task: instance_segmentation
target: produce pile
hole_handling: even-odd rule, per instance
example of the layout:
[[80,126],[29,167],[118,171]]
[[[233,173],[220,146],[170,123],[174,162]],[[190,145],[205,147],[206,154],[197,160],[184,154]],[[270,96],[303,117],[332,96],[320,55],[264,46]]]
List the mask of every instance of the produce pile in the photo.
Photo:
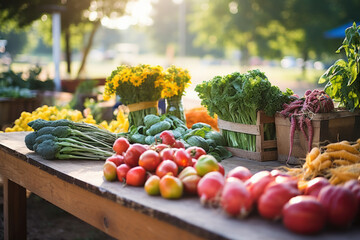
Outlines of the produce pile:
[[[223,77],[217,76],[210,80],[197,85],[195,89],[198,93],[201,100],[201,104],[206,107],[209,112],[210,116],[217,115],[220,119],[236,123],[255,125],[257,118],[257,112],[263,110],[267,116],[273,116],[275,112],[282,109],[282,105],[290,101],[290,96],[294,93],[289,89],[285,92],[281,92],[277,86],[272,86],[263,72],[255,69],[244,74],[237,72],[227,75]],[[235,132],[226,130],[223,130],[222,133],[228,144],[231,147],[239,148],[250,151],[256,151],[256,136],[248,134]],[[265,124],[264,130],[265,140],[275,139],[275,128],[274,124]]]
[[25,141],[26,145],[29,149],[34,151],[44,158],[49,160],[54,159],[75,159],[98,160],[104,160],[114,154],[112,147],[114,142],[120,136],[89,124],[73,122],[65,119],[52,121],[37,119],[27,124],[36,131],[26,134]]
[[167,199],[178,199],[185,195],[197,196],[204,207],[219,208],[229,216],[244,218],[251,214],[258,214],[265,219],[272,220],[282,220],[284,226],[295,233],[304,234],[314,234],[323,230],[327,225],[341,229],[345,228],[354,223],[360,216],[358,209],[360,209],[360,180],[347,181],[344,185],[333,186],[326,178],[320,177],[315,178],[305,184],[297,178],[279,170],[263,171],[252,174],[247,168],[240,166],[233,168],[226,175],[221,164],[217,162],[215,158],[208,154],[200,147],[193,147],[186,149],[182,146],[178,146],[174,135],[169,131],[164,131],[160,136],[162,143],[149,146],[138,144],[130,144],[128,140],[122,137],[116,140],[113,146],[116,155],[108,158],[103,167],[104,178],[108,181],[119,181],[129,186],[143,187],[150,196],[160,196]]
[[345,184],[347,181],[360,178],[360,138],[354,144],[347,141],[338,142],[329,144],[320,149],[316,147],[314,148],[307,154],[305,162],[301,168],[288,168],[288,173],[295,176],[300,180],[305,182],[319,176],[327,178],[332,185]]
[[150,145],[162,141],[160,137],[164,131],[170,131],[171,133],[177,141],[177,146],[183,146],[187,148],[191,146],[198,146],[204,149],[208,153],[214,156],[219,162],[223,159],[231,157],[231,153],[223,146],[227,146],[225,139],[219,132],[212,130],[211,126],[205,123],[199,122],[192,125],[191,129],[188,129],[185,123],[178,118],[172,115],[166,114],[159,116],[152,114],[150,114],[145,116],[143,120],[145,126],[131,126],[127,135],[130,143],[137,143]]
[[[286,103],[283,104],[283,110],[279,113],[283,116],[289,119],[291,123],[290,134],[290,144],[289,155],[288,159],[290,158],[292,151],[294,139],[295,130],[299,128],[308,143],[309,152],[312,148],[313,130],[311,120],[314,114],[319,113],[326,113],[334,111],[334,105],[332,100],[324,91],[315,89],[314,91],[309,90],[305,92],[304,97],[296,99],[288,104]],[[307,134],[305,131],[306,128]]]

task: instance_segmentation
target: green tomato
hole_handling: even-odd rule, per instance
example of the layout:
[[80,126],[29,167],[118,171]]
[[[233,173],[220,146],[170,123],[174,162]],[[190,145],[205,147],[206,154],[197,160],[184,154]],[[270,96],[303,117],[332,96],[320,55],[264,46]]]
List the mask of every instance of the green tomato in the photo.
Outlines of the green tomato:
[[145,183],[144,189],[146,192],[148,194],[153,196],[160,195],[160,189],[159,185],[160,179],[157,175],[152,175],[152,176],[148,178],[148,179]]
[[196,169],[198,175],[202,177],[203,176],[208,173],[213,171],[217,171],[219,170],[219,166],[217,161],[213,156],[209,155],[204,155],[200,156],[195,165],[195,169]]
[[166,175],[160,179],[160,184],[159,182],[160,189],[160,193],[163,198],[170,199],[177,199],[181,197],[183,193],[183,185],[180,179],[171,175]]

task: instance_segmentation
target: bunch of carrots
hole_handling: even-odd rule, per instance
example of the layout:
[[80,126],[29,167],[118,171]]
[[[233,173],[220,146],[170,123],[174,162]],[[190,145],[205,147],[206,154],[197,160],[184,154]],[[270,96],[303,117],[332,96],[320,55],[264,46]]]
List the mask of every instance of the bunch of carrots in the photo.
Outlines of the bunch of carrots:
[[345,141],[335,143],[331,143],[321,148],[315,147],[308,153],[302,168],[287,168],[288,173],[299,178],[300,181],[306,182],[316,177],[321,176],[328,178],[330,183],[334,185],[345,183],[347,181],[353,179],[360,179],[360,138],[356,142],[352,143]]

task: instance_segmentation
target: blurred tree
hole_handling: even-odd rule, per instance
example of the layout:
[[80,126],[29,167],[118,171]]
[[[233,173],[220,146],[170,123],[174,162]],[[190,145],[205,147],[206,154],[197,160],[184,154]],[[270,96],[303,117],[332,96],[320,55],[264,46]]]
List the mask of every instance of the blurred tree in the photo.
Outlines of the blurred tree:
[[125,11],[126,4],[129,0],[83,0],[79,1],[75,0],[34,0],[30,3],[26,0],[18,0],[14,1],[0,1],[0,20],[2,23],[15,22],[18,28],[22,28],[29,25],[34,21],[41,18],[44,14],[53,12],[54,10],[61,11],[62,28],[65,44],[66,59],[68,64],[67,71],[71,73],[71,47],[70,43],[71,31],[71,27],[75,25],[79,25],[87,23],[91,23],[92,28],[89,35],[88,40],[84,47],[83,56],[79,70],[78,75],[84,70],[87,57],[93,41],[94,36],[103,18],[108,18],[117,17],[123,15]]
[[191,17],[191,31],[198,33],[194,44],[209,44],[215,46],[239,48],[242,52],[242,59],[246,59],[249,54],[257,55],[274,58],[289,54],[302,56],[304,60],[308,60],[309,54],[313,57],[319,56],[324,53],[333,52],[335,44],[338,44],[338,41],[324,39],[324,32],[348,21],[355,21],[360,2],[356,0],[349,0],[345,1],[339,0],[289,0],[285,1],[281,0],[199,0],[194,4],[195,10]]

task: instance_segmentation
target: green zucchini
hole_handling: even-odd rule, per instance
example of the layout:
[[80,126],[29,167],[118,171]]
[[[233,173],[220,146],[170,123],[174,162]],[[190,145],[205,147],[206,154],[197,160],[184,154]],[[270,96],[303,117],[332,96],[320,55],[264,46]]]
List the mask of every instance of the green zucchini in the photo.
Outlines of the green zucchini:
[[193,136],[189,137],[186,141],[190,146],[197,146],[202,148],[207,152],[209,149],[209,145],[204,138],[203,138],[199,136]]
[[156,123],[149,128],[146,132],[146,135],[149,135],[154,136],[159,133],[160,133],[165,130],[169,130],[171,128],[171,124],[167,121],[163,120],[165,121],[161,121],[157,123]]
[[192,129],[196,129],[205,127],[211,129],[211,126],[208,124],[200,122],[193,124],[191,128]]
[[146,128],[148,129],[153,125],[161,121],[159,116],[153,114],[149,114],[145,116],[144,119],[144,123]]

